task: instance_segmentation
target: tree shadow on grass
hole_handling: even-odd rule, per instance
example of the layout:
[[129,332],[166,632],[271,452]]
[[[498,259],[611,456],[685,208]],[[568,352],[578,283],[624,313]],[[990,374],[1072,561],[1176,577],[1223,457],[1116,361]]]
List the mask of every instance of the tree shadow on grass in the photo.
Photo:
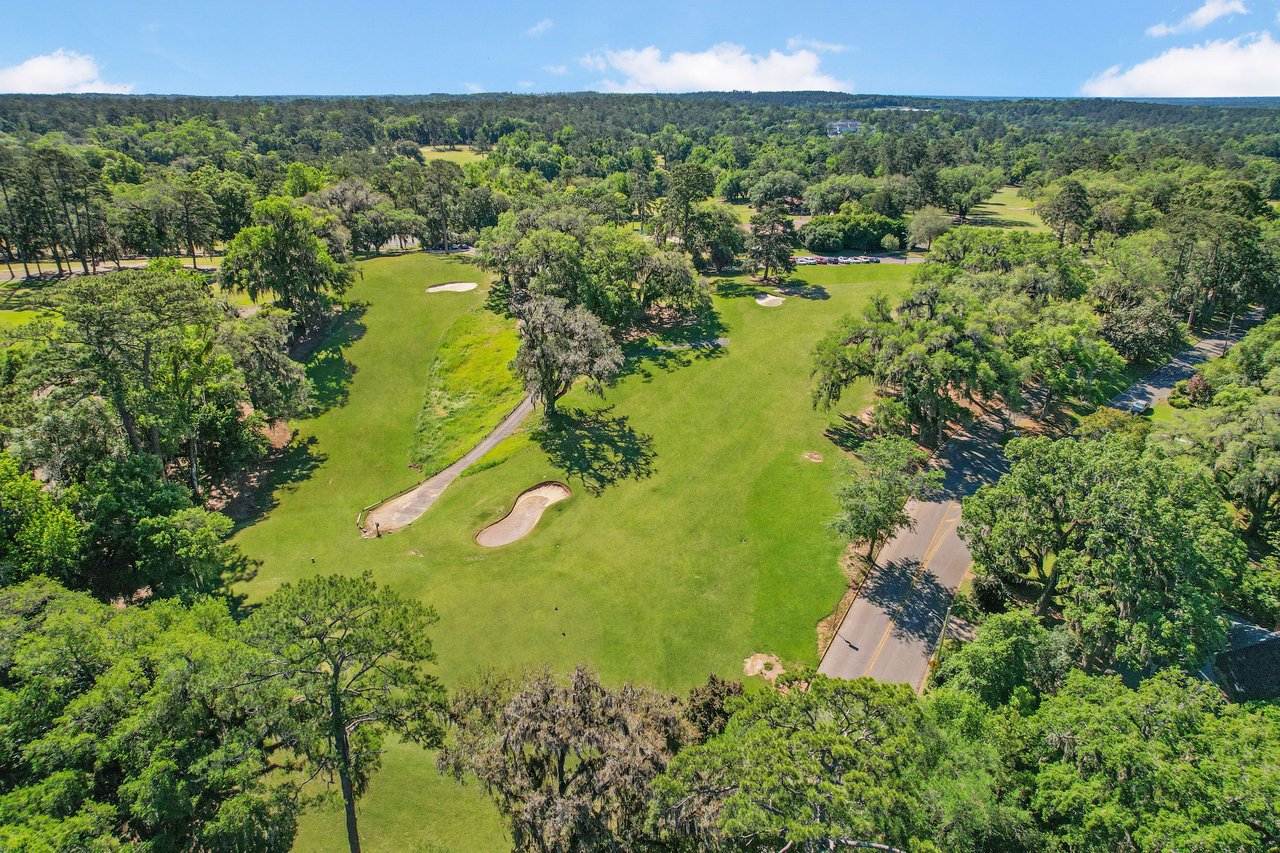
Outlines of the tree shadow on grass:
[[303,440],[295,439],[281,449],[268,454],[255,469],[248,471],[243,489],[225,510],[235,523],[236,531],[255,524],[279,504],[279,494],[295,489],[298,483],[306,480],[327,460],[327,456],[316,451],[317,440],[313,435]]
[[735,277],[714,277],[714,292],[717,296],[728,299],[753,297],[761,291],[762,284],[749,279],[743,280],[735,275]]
[[847,413],[840,413],[835,421],[824,430],[824,435],[838,447],[849,452],[856,452],[861,444],[873,437],[867,425],[854,415]]
[[652,381],[654,368],[668,372],[688,365],[698,360],[721,357],[729,341],[724,336],[728,329],[715,311],[708,311],[685,322],[654,329],[645,340],[628,345],[625,349],[626,359],[618,378],[637,374],[647,381]]
[[57,308],[63,283],[63,279],[53,278],[33,278],[19,279],[7,282],[0,288],[0,310],[27,311],[49,311]]
[[563,409],[533,430],[532,435],[554,466],[564,471],[569,480],[576,479],[588,491],[596,495],[620,481],[645,479],[652,475],[655,456],[652,436],[637,431],[630,425],[628,416],[611,416],[612,407],[591,411],[575,408]]
[[808,300],[821,301],[830,299],[830,293],[821,285],[811,283],[805,279],[793,275],[779,282],[775,286],[778,292],[787,297],[795,297]]
[[1035,224],[1027,221],[1008,218],[1000,215],[997,211],[985,209],[976,209],[971,211],[964,224],[974,226],[1000,228],[1034,228]]
[[350,383],[356,372],[356,367],[345,357],[345,350],[364,335],[366,327],[361,319],[366,309],[366,304],[358,303],[350,306],[335,319],[328,329],[321,333],[312,348],[303,343],[306,373],[313,385],[312,406],[309,415],[314,416],[345,404],[348,398]]
[[724,298],[753,298],[767,288],[775,288],[781,295],[811,300],[825,300],[830,298],[829,292],[821,285],[810,283],[807,279],[793,275],[783,278],[772,278],[768,281],[758,281],[754,279],[722,278],[717,280],[715,287],[715,294]]

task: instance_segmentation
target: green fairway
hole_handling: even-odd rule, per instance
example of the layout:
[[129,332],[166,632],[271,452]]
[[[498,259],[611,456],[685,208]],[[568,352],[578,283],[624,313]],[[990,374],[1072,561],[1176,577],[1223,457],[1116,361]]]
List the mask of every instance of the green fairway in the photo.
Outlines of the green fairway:
[[969,216],[969,224],[980,226],[1004,228],[1013,228],[1041,233],[1048,233],[1048,229],[1032,208],[1034,202],[1018,195],[1018,188],[1011,186],[1001,187],[988,201],[973,208]]
[[468,146],[449,147],[445,146],[423,146],[421,150],[425,160],[437,159],[450,161],[462,165],[483,160],[485,155]]
[[[897,294],[905,287],[909,267],[898,265],[814,268],[797,273],[814,284],[808,298],[792,296],[779,308],[762,308],[751,298],[757,287],[743,279],[722,279],[714,305],[719,321],[629,349],[627,374],[603,401],[575,391],[563,403],[577,418],[565,429],[518,436],[490,454],[502,462],[457,481],[419,522],[383,539],[361,540],[354,525],[358,509],[416,482],[408,464],[419,410],[437,348],[448,328],[483,299],[483,292],[426,295],[425,285],[476,276],[456,259],[415,255],[369,261],[350,295],[368,308],[332,346],[316,352],[311,369],[328,410],[298,424],[299,438],[272,511],[239,532],[238,543],[259,569],[239,590],[253,602],[284,581],[319,572],[372,570],[377,579],[435,606],[442,618],[433,633],[443,679],[453,684],[488,666],[512,670],[546,664],[562,671],[584,661],[612,682],[628,679],[684,690],[714,673],[740,677],[743,658],[755,652],[774,652],[788,665],[817,663],[815,626],[841,595],[840,544],[825,530],[841,453],[822,433],[836,416],[812,411],[808,396],[811,347],[839,315],[861,307],[875,293]],[[448,850],[490,849],[472,842],[477,811],[494,819],[474,788],[460,789],[436,780],[427,754],[396,748],[362,807],[369,850],[411,849],[418,832]],[[575,495],[549,509],[531,536],[510,546],[485,550],[472,541],[477,530],[504,514],[520,491],[550,478],[568,482]],[[300,849],[338,849],[341,815],[336,812],[307,819]],[[731,342],[722,348],[663,351],[654,346],[722,337]],[[437,803],[419,805],[428,795],[449,802],[436,826],[425,823]],[[860,386],[846,400],[849,409],[860,408],[866,389]],[[804,459],[806,450],[823,454],[820,465]]]
[[717,199],[716,202],[727,210],[741,223],[745,225],[748,224],[751,218],[757,211],[748,203],[744,202],[739,202],[735,203]]

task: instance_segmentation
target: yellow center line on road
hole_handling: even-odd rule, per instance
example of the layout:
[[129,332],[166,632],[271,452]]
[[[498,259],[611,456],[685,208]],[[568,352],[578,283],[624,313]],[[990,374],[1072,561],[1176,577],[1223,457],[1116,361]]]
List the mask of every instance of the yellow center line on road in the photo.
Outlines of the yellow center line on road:
[[952,509],[959,510],[958,504],[948,507],[926,550],[920,565],[912,577],[907,590],[894,612],[890,617],[889,623],[871,659],[864,669],[863,676],[868,676],[886,644],[893,630],[895,617],[902,611],[915,583],[923,573],[928,564],[941,546],[946,534],[952,529],[951,525],[956,524],[961,520],[959,511],[952,518]]

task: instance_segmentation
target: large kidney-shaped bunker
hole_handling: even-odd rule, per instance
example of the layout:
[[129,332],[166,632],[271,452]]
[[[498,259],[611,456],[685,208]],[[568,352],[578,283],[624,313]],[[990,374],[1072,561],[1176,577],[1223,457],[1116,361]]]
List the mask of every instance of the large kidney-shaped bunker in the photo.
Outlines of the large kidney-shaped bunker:
[[520,494],[510,512],[500,520],[482,529],[476,536],[476,542],[483,547],[496,547],[512,543],[528,535],[536,525],[547,507],[571,496],[571,491],[565,484],[551,481],[539,484]]

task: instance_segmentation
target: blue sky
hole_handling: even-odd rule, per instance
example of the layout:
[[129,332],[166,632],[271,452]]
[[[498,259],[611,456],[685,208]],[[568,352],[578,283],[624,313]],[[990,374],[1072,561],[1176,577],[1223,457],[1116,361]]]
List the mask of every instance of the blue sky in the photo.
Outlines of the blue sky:
[[0,42],[0,91],[118,91],[197,94],[360,94],[495,91],[647,91],[823,89],[892,94],[1175,96],[1280,95],[1280,0],[1019,0],[782,3],[649,0],[641,3],[513,2],[338,3],[279,0],[204,2],[15,2],[5,11],[5,36]]

